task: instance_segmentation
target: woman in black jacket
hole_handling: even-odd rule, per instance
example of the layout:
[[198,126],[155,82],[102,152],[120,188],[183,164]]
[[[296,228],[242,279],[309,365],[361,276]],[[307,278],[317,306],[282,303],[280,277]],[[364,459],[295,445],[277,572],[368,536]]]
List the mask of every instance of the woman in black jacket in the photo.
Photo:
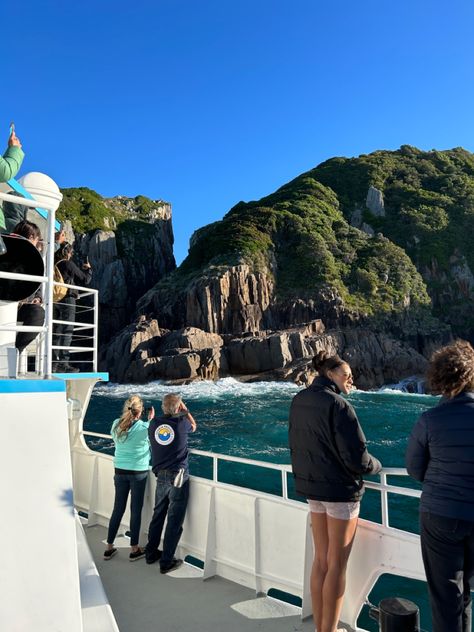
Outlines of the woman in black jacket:
[[[76,311],[76,300],[78,296],[77,290],[68,289],[65,297],[54,305],[54,320],[68,321],[54,326],[53,346],[70,347],[73,336]],[[89,263],[84,263],[81,270],[72,260],[74,252],[72,245],[66,242],[57,251],[55,255],[55,262],[65,284],[80,286],[88,285],[92,277],[92,271]],[[53,367],[53,372],[76,372],[80,369],[69,364],[70,353],[68,349],[53,349],[54,362]]]
[[421,415],[411,433],[406,456],[406,464],[409,475],[423,483],[420,507],[421,539],[422,554],[429,589],[433,626],[433,632],[471,632],[471,591],[474,587],[474,349],[467,341],[458,340],[437,351],[432,357],[428,372],[428,381],[432,391],[443,396],[439,404]]
[[340,394],[347,394],[354,388],[350,366],[338,356],[322,351],[313,358],[313,365],[319,375],[308,388],[298,393],[293,399],[290,410],[289,441],[296,492],[308,499],[315,552],[311,577],[311,590],[314,622],[318,632],[335,632],[342,606],[345,587],[346,568],[357,526],[360,502],[363,492],[362,474],[377,474],[382,467],[379,461],[367,452],[365,437],[353,408]]

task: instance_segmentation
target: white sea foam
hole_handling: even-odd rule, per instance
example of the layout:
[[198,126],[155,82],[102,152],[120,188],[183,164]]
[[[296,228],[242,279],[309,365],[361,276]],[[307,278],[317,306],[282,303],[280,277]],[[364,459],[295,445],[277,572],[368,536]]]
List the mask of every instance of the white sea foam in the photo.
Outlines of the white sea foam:
[[398,389],[396,385],[387,385],[382,387],[376,391],[371,391],[371,393],[375,393],[378,395],[396,396],[398,397],[402,396],[417,399],[437,399],[436,396],[423,393],[410,393],[405,390]]
[[231,377],[215,381],[197,381],[187,385],[167,385],[160,381],[151,382],[143,385],[131,384],[101,384],[95,387],[94,396],[103,396],[122,399],[132,394],[137,394],[143,398],[162,398],[166,393],[177,392],[185,399],[218,399],[234,395],[252,397],[270,396],[271,394],[296,393],[301,387],[289,382],[255,382],[249,383],[241,382]]

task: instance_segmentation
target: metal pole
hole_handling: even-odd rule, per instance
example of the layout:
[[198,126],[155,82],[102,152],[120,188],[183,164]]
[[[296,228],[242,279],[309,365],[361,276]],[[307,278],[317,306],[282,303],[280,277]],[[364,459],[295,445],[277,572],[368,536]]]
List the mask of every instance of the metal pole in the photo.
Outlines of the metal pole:
[[381,502],[382,526],[389,526],[388,501],[388,494],[385,488],[387,483],[387,479],[386,475],[383,471],[380,473],[381,483],[383,488],[381,492]]
[[48,221],[47,225],[48,235],[48,248],[46,262],[47,281],[45,287],[46,308],[45,313],[46,334],[45,339],[45,364],[44,369],[46,378],[52,378],[52,340],[53,334],[52,330],[53,310],[54,265],[54,258],[55,252],[54,248],[55,240],[55,210],[50,210],[48,214]]
[[97,372],[98,368],[98,307],[98,292],[93,293],[93,303],[94,307],[93,316],[94,327],[93,332],[94,339],[93,344],[94,349],[93,354],[93,372]]

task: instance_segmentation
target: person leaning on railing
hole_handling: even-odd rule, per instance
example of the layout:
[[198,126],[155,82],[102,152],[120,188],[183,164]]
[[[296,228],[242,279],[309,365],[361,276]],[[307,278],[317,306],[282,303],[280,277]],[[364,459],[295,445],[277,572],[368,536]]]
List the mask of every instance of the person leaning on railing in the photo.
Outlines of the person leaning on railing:
[[443,395],[438,405],[424,412],[415,424],[410,437],[406,454],[406,466],[409,474],[423,484],[420,506],[421,545],[431,604],[433,632],[471,632],[471,592],[474,588],[474,350],[468,341],[458,340],[434,352],[428,370],[428,382],[433,393]]
[[114,505],[109,525],[107,540],[107,546],[102,558],[108,562],[117,552],[114,542],[127,505],[129,494],[131,495],[130,514],[130,539],[131,551],[129,555],[129,561],[136,561],[144,556],[145,552],[139,545],[139,538],[141,523],[141,516],[150,460],[150,451],[148,435],[149,423],[154,417],[154,407],[150,408],[147,413],[147,422],[141,419],[144,412],[143,402],[139,396],[133,395],[126,400],[121,417],[113,422],[111,429],[111,433],[115,446],[114,464],[115,468],[114,480],[115,492]]
[[[66,296],[54,305],[54,319],[68,322],[55,325],[53,329],[53,345],[67,347],[71,346],[73,335],[76,312],[76,300],[78,296],[77,290],[68,289]],[[89,284],[92,277],[92,270],[89,263],[83,263],[82,270],[71,260],[74,253],[72,244],[66,242],[62,244],[55,254],[56,265],[61,274],[65,284],[80,286]],[[68,349],[54,349],[53,354],[53,372],[76,372],[80,369],[69,364],[70,353]]]
[[[45,317],[43,306],[41,287],[36,293],[20,303],[18,310],[18,321],[25,326],[32,326],[39,327],[43,325]],[[25,238],[38,249],[42,239],[40,229],[35,223],[23,220],[14,227],[12,234]],[[39,335],[35,332],[18,332],[16,336],[16,341],[15,345],[18,350],[19,354]]]
[[314,623],[318,632],[335,632],[342,607],[345,588],[346,568],[357,528],[360,503],[364,490],[362,475],[378,473],[382,467],[379,461],[367,451],[366,440],[354,409],[340,394],[348,395],[353,388],[353,380],[350,365],[335,354],[321,350],[313,359],[313,365],[319,375],[310,386],[297,394],[292,400],[289,419],[289,445],[296,492],[307,499],[311,516],[311,523],[315,552],[311,574],[311,593]]
[[[152,470],[156,477],[155,507],[148,531],[148,541],[146,547],[146,564],[152,564],[159,560],[160,573],[165,574],[177,568],[182,564],[182,560],[176,559],[174,555],[183,530],[182,526],[185,517],[189,496],[188,434],[196,431],[197,426],[196,422],[179,395],[170,393],[164,396],[162,404],[163,415],[150,423],[149,436],[151,452]],[[166,518],[166,526],[163,541],[163,551],[158,549]]]

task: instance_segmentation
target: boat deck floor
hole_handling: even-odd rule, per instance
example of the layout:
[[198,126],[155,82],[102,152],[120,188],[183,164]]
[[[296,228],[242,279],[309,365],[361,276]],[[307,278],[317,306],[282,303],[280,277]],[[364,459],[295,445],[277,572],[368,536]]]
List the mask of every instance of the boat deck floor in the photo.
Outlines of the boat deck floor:
[[[302,621],[294,606],[291,616],[274,617],[268,608],[268,618],[249,618],[234,610],[231,606],[243,602],[250,602],[250,611],[254,605],[259,606],[254,591],[219,577],[214,577],[203,581],[198,570],[188,564],[167,575],[160,575],[158,564],[147,565],[144,558],[132,563],[128,560],[129,547],[118,548],[118,552],[110,561],[104,561],[103,556],[106,528],[95,526],[85,529],[87,540],[117,622],[120,632],[221,632],[248,632],[252,631],[267,632],[315,632],[312,617]],[[278,613],[280,602],[276,602],[275,609]],[[255,609],[261,613],[261,607]]]

